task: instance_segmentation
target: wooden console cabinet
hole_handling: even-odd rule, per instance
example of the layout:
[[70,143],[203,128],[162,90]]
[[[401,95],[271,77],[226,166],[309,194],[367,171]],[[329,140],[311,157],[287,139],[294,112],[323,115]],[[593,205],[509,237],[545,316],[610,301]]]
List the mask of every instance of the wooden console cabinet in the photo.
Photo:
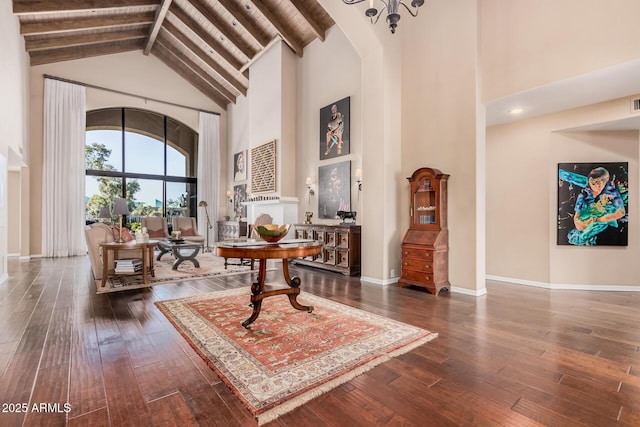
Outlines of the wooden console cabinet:
[[361,271],[361,227],[356,225],[333,225],[311,224],[295,224],[295,238],[302,239],[311,239],[319,241],[323,243],[323,251],[318,255],[295,260],[294,264],[306,265],[342,273],[345,275],[359,275]]
[[408,179],[410,183],[410,224],[402,243],[401,270],[401,276],[398,286],[413,285],[427,288],[432,294],[437,295],[443,287],[448,290],[450,286],[448,276],[448,240],[447,217],[447,181],[449,176],[436,169],[426,168],[419,168]]

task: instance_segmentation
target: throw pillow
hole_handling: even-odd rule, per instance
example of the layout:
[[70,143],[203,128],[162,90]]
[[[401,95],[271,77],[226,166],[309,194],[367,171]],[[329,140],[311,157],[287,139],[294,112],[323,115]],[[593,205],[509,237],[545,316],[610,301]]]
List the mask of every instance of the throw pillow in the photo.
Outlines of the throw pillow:
[[164,230],[163,229],[155,230],[147,229],[147,231],[149,235],[150,238],[164,238],[165,236]]
[[[122,239],[126,242],[133,240],[133,237],[129,229],[123,226],[122,231]],[[118,226],[114,226],[112,230],[113,230],[114,241],[115,240],[117,241],[120,237],[119,227]]]
[[180,228],[181,236],[181,237],[192,236],[196,236],[196,235],[193,228],[185,228],[187,229]]

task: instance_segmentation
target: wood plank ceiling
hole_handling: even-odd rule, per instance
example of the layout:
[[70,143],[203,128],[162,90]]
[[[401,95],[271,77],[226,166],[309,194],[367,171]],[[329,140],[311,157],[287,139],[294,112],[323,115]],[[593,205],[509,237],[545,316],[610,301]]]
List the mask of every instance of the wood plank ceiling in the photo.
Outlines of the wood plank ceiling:
[[46,0],[13,0],[13,12],[20,20],[20,28],[32,66],[136,50],[145,55],[152,54],[216,103],[224,107],[241,95],[246,95],[249,82],[249,64],[275,41],[282,40],[301,58],[305,46],[317,38],[324,42],[325,33],[335,22],[316,0]]

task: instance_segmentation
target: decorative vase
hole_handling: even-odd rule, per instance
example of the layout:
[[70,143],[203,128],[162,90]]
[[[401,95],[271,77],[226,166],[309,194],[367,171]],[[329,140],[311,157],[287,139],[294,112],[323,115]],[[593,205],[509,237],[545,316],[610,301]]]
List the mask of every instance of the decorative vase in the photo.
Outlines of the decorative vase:
[[313,212],[305,212],[305,219],[306,217],[304,224],[312,224],[311,219],[313,215]]

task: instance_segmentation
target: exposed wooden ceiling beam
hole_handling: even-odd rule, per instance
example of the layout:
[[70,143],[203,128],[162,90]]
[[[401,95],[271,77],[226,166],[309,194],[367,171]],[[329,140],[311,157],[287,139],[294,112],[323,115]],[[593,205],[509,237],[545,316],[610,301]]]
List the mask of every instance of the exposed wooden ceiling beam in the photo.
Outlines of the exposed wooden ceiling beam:
[[239,24],[243,26],[247,32],[249,32],[254,39],[263,47],[269,43],[270,37],[253,24],[246,16],[246,12],[243,8],[238,6],[238,3],[232,0],[217,0],[228,12],[232,14]]
[[172,2],[172,0],[162,0],[162,4],[160,6],[156,11],[153,25],[151,30],[146,41],[145,46],[143,53],[145,56],[148,55],[163,24],[167,13]]
[[229,101],[235,103],[236,96],[219,82],[216,80],[194,60],[184,53],[182,49],[177,48],[165,35],[167,33],[161,33],[158,39],[158,43],[160,43],[176,58],[191,69]]
[[180,20],[199,37],[225,60],[237,70],[241,69],[243,63],[230,53],[225,46],[220,43],[219,40],[212,36],[204,30],[196,20],[192,18],[183,10],[174,3],[170,10],[171,13]]
[[299,1],[291,1],[291,3],[308,23],[312,29],[315,35],[324,43],[325,37],[325,32],[322,27],[322,26],[315,17],[313,13],[309,10],[305,4]]
[[32,66],[91,57],[119,53],[143,49],[143,39],[137,40],[133,40],[115,41],[97,45],[91,45],[68,47],[44,51],[35,51],[30,53],[30,63]]
[[261,0],[253,0],[251,4],[252,4],[273,24],[276,29],[280,34],[285,42],[299,57],[303,57],[303,48],[302,44],[295,39],[291,33],[275,15],[271,11],[267,5]]
[[228,100],[215,90],[197,74],[186,66],[175,59],[172,54],[165,47],[158,43],[157,43],[152,51],[152,54],[157,57],[170,68],[192,85],[220,106],[225,108],[228,103]]
[[117,8],[121,7],[125,8],[139,6],[157,5],[159,0],[110,0],[106,1],[100,0],[31,0],[13,0],[13,14],[53,12],[64,12],[82,10],[102,9],[109,8]]
[[254,56],[257,52],[252,46],[242,40],[237,34],[235,29],[233,29],[232,25],[222,19],[201,0],[188,0],[190,4],[209,21],[223,36],[239,50],[249,59]]
[[88,30],[109,27],[145,24],[152,24],[154,17],[154,12],[144,12],[146,13],[120,14],[113,16],[52,20],[33,22],[25,22],[20,24],[20,31],[22,35],[30,35],[51,33],[78,30]]
[[121,40],[142,39],[146,38],[148,32],[141,29],[133,30],[117,31],[72,35],[57,37],[51,37],[40,39],[31,39],[28,37],[25,38],[25,47],[27,52],[31,52],[41,50],[63,48],[77,46],[96,44]]
[[225,67],[212,58],[199,46],[191,40],[181,31],[175,26],[168,21],[164,25],[164,29],[203,60],[210,67],[232,86],[246,97],[247,87],[230,73],[226,69]]

